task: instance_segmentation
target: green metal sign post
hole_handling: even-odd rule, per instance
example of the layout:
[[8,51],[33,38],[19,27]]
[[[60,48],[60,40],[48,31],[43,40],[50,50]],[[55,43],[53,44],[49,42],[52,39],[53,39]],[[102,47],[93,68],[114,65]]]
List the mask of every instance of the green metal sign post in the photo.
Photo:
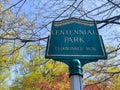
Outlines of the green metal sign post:
[[[79,84],[77,83],[81,84],[81,80],[77,80],[84,76],[82,74],[82,66],[87,63],[92,62],[94,62],[98,60],[99,59],[107,59],[107,57],[105,49],[102,38],[99,34],[97,28],[95,21],[90,21],[74,18],[69,18],[71,19],[67,19],[59,21],[55,21],[52,23],[52,27],[51,34],[49,37],[47,45],[46,54],[46,58],[51,58],[54,60],[63,62],[69,66],[69,72],[72,81],[71,84],[72,85],[71,90],[82,90],[82,88],[81,86],[77,87],[80,89],[75,89],[77,88],[73,85]],[[74,77],[72,77],[76,75],[77,75],[76,78],[78,78],[78,79],[74,79]],[[76,82],[76,80],[78,81],[80,82]]]

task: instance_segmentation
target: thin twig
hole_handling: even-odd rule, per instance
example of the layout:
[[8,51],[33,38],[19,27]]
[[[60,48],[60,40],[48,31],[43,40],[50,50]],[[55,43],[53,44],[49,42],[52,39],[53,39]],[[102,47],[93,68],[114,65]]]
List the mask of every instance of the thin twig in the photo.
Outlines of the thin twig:
[[0,14],[5,12],[17,5],[23,1],[24,0],[21,0],[19,1],[13,5],[2,11]]

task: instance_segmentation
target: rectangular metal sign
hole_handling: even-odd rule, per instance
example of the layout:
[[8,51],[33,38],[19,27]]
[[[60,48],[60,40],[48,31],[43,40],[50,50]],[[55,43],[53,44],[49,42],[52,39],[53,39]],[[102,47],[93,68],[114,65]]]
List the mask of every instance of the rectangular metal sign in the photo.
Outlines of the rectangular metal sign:
[[73,18],[69,19],[59,21],[55,21],[52,23],[52,27],[51,34],[49,37],[49,39],[47,45],[46,54],[46,58],[59,59],[106,59],[107,57],[104,45],[102,39],[103,38],[99,35],[95,21],[90,21],[84,20]]

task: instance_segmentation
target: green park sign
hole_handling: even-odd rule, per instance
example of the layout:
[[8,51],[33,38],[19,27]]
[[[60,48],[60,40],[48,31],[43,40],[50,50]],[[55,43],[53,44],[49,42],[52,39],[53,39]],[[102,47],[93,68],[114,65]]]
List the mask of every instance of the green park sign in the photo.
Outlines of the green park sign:
[[74,18],[70,18],[72,19],[67,19],[59,21],[53,21],[52,26],[51,35],[49,37],[47,45],[46,54],[46,58],[59,59],[67,60],[70,59],[76,59],[85,60],[83,59],[91,60],[106,59],[107,57],[105,49],[102,38],[99,34],[97,28],[96,23],[95,21],[91,21]]

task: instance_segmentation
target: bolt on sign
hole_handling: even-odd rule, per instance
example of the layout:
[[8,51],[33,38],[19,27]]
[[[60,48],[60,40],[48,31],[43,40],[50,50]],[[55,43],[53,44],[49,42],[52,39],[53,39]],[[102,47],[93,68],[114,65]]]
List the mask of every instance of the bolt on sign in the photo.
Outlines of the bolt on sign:
[[46,58],[59,59],[66,59],[64,60],[73,59],[80,59],[80,60],[84,59],[95,60],[102,59],[106,59],[107,57],[105,49],[102,38],[99,34],[97,28],[96,23],[95,21],[91,21],[74,18],[70,18],[72,19],[67,19],[59,21],[54,21],[52,22],[52,26],[51,35],[49,37],[47,45],[46,54]]

